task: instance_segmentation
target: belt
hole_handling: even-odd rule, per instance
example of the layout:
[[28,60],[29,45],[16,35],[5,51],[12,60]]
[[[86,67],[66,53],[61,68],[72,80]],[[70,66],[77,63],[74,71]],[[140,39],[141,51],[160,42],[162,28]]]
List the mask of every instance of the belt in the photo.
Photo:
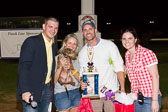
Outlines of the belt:
[[90,98],[90,100],[100,100],[100,98]]
[[52,83],[50,82],[52,81],[49,82],[45,84],[46,86]]

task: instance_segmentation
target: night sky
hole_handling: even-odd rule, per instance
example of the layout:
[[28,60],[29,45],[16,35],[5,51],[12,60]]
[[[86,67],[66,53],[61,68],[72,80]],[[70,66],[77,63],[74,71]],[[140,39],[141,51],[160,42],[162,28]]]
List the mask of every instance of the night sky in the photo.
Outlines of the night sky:
[[[154,30],[161,30],[165,32],[167,32],[168,28],[167,29],[168,24],[167,19],[168,21],[167,13],[168,9],[167,8],[166,3],[159,1],[139,1],[123,1],[125,2],[118,0],[119,1],[109,0],[95,0],[95,14],[97,15],[98,19],[98,30],[103,33],[106,33],[112,30],[117,30],[117,31],[123,27],[128,26],[133,26],[139,30],[141,31]],[[60,22],[60,31],[61,33],[66,32],[76,32],[78,29],[78,17],[81,13],[81,0],[66,0],[44,1],[33,1],[29,0],[31,1],[12,1],[7,3],[3,2],[4,6],[0,8],[1,12],[0,16],[3,17],[10,17],[37,16],[54,16],[58,18]],[[67,21],[72,23],[72,25],[70,26],[66,26]],[[155,24],[149,24],[149,21],[155,21]],[[106,22],[111,22],[111,25],[106,25]],[[7,5],[5,4],[10,4],[11,5]]]

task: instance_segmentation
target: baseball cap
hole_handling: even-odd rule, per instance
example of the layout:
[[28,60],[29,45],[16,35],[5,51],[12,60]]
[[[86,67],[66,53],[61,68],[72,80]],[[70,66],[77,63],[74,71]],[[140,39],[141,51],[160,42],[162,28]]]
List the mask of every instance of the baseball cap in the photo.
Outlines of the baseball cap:
[[93,21],[89,20],[87,21],[85,21],[82,25],[82,29],[83,31],[83,27],[88,24],[89,25],[93,27],[93,28],[97,28],[96,27]]

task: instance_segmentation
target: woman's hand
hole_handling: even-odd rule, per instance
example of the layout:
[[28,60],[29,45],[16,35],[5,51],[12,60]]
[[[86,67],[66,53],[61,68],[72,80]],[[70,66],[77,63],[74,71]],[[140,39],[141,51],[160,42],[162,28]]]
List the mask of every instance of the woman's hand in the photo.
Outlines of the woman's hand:
[[62,57],[61,59],[61,63],[64,70],[69,70],[70,68],[70,59],[68,58]]
[[158,112],[159,110],[159,105],[158,100],[152,100],[152,105],[151,106],[152,112]]

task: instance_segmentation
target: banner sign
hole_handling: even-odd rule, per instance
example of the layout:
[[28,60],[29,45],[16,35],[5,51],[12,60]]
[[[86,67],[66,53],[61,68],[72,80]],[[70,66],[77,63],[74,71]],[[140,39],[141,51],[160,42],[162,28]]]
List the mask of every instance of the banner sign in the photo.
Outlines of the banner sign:
[[37,35],[41,33],[42,31],[42,29],[3,29],[5,30],[0,30],[0,58],[19,58],[20,56],[20,51],[22,44],[27,37]]

